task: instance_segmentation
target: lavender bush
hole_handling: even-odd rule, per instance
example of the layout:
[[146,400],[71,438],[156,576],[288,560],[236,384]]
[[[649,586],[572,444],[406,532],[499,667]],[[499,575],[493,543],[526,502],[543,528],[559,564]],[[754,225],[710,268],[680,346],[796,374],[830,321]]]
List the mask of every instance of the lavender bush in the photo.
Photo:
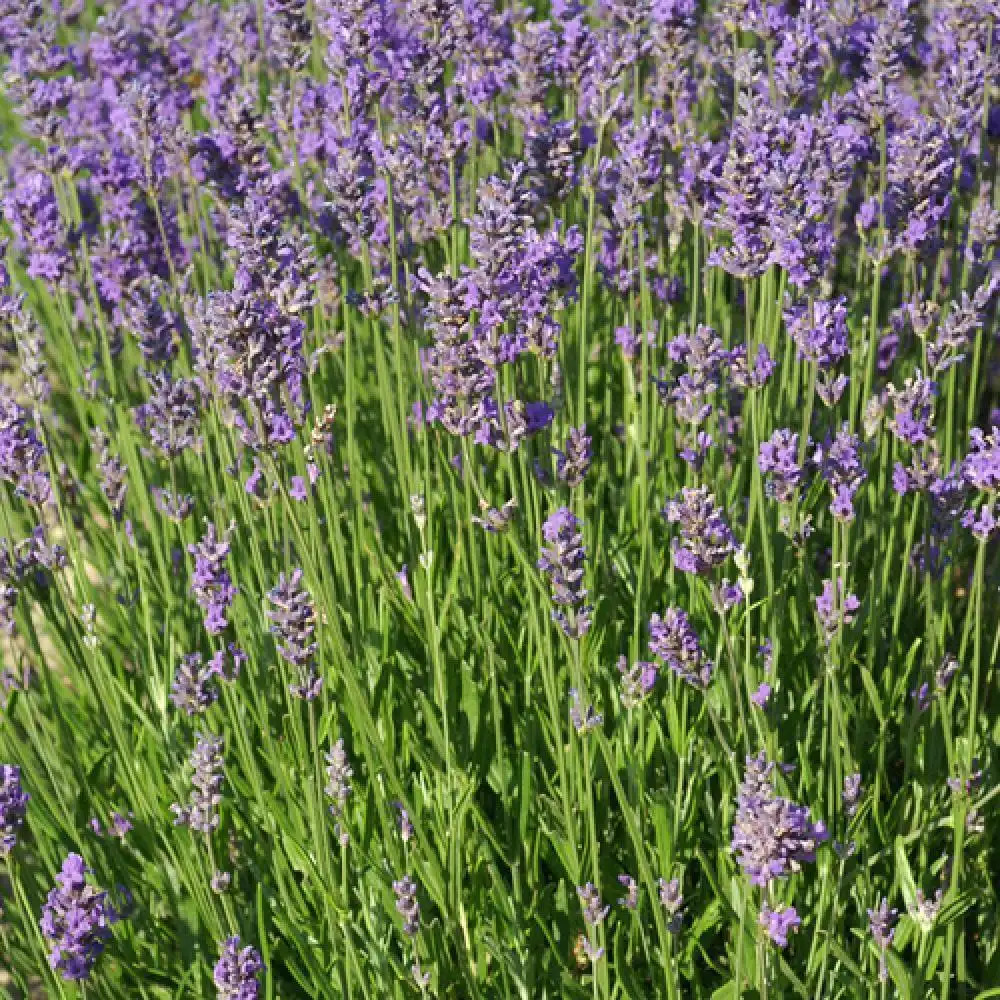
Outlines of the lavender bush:
[[986,0],[712,0],[117,0],[26,0],[0,8],[0,985],[11,997],[454,998],[988,998],[1000,985],[997,759],[1000,645],[999,8]]

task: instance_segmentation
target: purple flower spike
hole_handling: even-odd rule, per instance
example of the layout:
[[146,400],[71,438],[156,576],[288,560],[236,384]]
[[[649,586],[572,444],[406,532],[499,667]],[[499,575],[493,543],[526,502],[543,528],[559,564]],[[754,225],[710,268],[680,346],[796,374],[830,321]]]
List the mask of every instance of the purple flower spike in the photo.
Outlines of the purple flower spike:
[[277,586],[267,594],[272,607],[267,610],[267,616],[271,623],[271,631],[276,637],[278,654],[298,671],[299,681],[289,686],[292,694],[305,700],[311,700],[318,696],[322,685],[322,679],[315,671],[315,655],[318,647],[315,638],[315,612],[311,596],[301,584],[303,574],[301,569],[296,569],[288,576],[281,574]]
[[260,990],[259,976],[266,969],[259,953],[253,946],[240,947],[241,939],[236,935],[225,940],[220,957],[213,970],[213,978],[218,994],[218,1000],[257,1000]]
[[224,779],[223,742],[222,738],[209,735],[200,735],[190,758],[192,788],[187,806],[174,803],[171,808],[175,815],[175,825],[186,825],[193,831],[208,834],[216,829],[220,822],[218,807],[222,800],[222,788]]
[[586,554],[580,529],[581,523],[568,508],[562,507],[549,517],[543,526],[543,536],[548,545],[542,552],[537,565],[549,578],[552,591],[552,600],[557,606],[551,616],[570,639],[581,639],[589,630],[591,608],[586,603],[587,592],[583,585],[584,567]]
[[758,468],[767,477],[766,492],[782,503],[793,499],[796,494],[802,478],[802,469],[798,461],[799,435],[787,429],[779,429],[774,432],[769,440],[761,443],[758,459]]
[[57,887],[50,891],[42,911],[40,926],[50,948],[49,965],[67,981],[81,981],[87,979],[111,935],[111,925],[121,918],[109,901],[107,893],[87,883],[86,876],[89,871],[82,857],[74,853],[67,856],[60,873],[56,877]]
[[883,898],[877,909],[868,909],[869,929],[875,943],[879,950],[879,980],[885,982],[888,978],[888,971],[887,956],[892,944],[895,932],[895,925],[898,914],[898,910],[890,908],[887,899]]
[[824,580],[822,593],[816,598],[816,607],[822,625],[828,643],[842,626],[851,624],[854,620],[854,613],[860,608],[860,602],[856,596],[845,591],[843,578],[838,578],[836,582],[836,592],[833,581]]
[[765,929],[770,939],[782,949],[787,946],[789,932],[798,929],[801,924],[801,920],[794,907],[778,907],[773,909],[765,903],[761,911],[759,921],[761,927]]
[[736,541],[726,521],[722,509],[716,505],[714,496],[704,487],[683,489],[680,495],[668,501],[662,512],[668,522],[678,524],[680,529],[680,539],[674,539],[672,549],[675,565],[680,571],[701,574],[722,563],[736,548]]
[[746,773],[738,795],[736,816],[734,821],[732,845],[740,864],[752,884],[762,886],[799,870],[803,864],[814,861],[817,845],[828,838],[824,824],[810,821],[809,809],[793,803],[775,794],[772,782],[772,774],[776,765],[768,761],[763,750],[756,757],[748,756],[746,760]]
[[23,790],[20,767],[0,764],[0,858],[7,858],[16,846],[18,829],[23,825],[30,796]]
[[210,635],[217,635],[227,628],[226,611],[236,597],[237,589],[224,565],[230,551],[229,538],[236,525],[231,525],[220,537],[214,525],[209,523],[201,540],[188,546],[188,550],[195,558],[195,566],[191,586],[191,590],[199,606],[205,612],[204,625]]
[[650,651],[668,666],[678,677],[697,688],[706,689],[712,677],[714,665],[704,654],[698,636],[685,612],[676,608],[669,608],[662,616],[655,614],[650,618]]
[[635,878],[625,873],[618,875],[618,882],[624,887],[626,895],[618,899],[619,905],[631,910],[636,910],[638,906],[638,884]]
[[403,930],[406,935],[412,937],[420,931],[420,907],[417,898],[417,885],[410,876],[406,875],[400,880],[393,882],[392,886],[396,899],[396,910],[403,919]]

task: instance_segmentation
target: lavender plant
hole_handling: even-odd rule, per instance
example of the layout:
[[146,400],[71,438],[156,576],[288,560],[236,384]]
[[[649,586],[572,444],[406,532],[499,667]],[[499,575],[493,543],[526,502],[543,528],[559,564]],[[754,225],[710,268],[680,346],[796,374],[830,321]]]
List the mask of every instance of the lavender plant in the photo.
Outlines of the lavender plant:
[[29,0],[0,9],[0,937],[0,989],[18,997],[461,998],[987,997],[1000,981],[995,720],[1000,692],[1000,353],[998,9],[986,0],[760,3],[741,0],[230,0],[219,4],[172,0]]

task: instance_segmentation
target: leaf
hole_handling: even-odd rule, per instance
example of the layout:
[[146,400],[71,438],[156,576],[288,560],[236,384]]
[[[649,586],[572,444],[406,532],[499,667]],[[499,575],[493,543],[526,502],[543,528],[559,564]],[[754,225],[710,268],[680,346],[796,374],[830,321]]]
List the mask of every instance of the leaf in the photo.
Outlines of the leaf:
[[897,871],[897,875],[903,895],[907,911],[913,911],[916,906],[916,884],[906,855],[904,842],[902,836],[897,836],[895,842],[895,855]]

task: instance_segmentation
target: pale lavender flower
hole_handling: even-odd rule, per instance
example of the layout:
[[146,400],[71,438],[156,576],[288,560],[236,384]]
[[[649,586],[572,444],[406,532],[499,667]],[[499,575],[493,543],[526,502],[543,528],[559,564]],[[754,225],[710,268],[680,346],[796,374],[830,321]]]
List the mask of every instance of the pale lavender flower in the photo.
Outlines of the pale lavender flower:
[[842,799],[845,811],[848,817],[853,817],[857,812],[863,792],[861,773],[853,773],[844,777]]
[[851,624],[854,620],[854,614],[860,607],[860,602],[855,595],[845,592],[844,582],[842,578],[837,578],[835,591],[834,582],[825,579],[822,592],[815,600],[817,612],[824,631],[828,643],[842,626]]
[[754,692],[749,696],[752,703],[762,710],[766,708],[772,694],[773,690],[770,684],[762,682]]
[[558,478],[567,484],[570,489],[574,489],[583,483],[592,458],[591,438],[586,434],[586,427],[570,428],[564,450],[556,450],[556,470]]
[[619,905],[631,910],[636,910],[638,906],[638,883],[634,878],[626,873],[623,873],[618,876],[618,882],[624,887],[626,895],[618,899]]
[[780,429],[775,431],[767,441],[761,443],[757,466],[766,477],[766,493],[781,502],[787,502],[793,499],[797,492],[802,479],[802,468],[798,461],[799,435],[788,429]]
[[879,950],[879,980],[885,982],[888,978],[887,954],[892,944],[895,932],[895,925],[898,915],[898,910],[890,908],[887,899],[883,898],[877,909],[868,909],[869,929],[875,943]]
[[218,807],[222,800],[221,792],[224,780],[223,739],[209,734],[201,734],[198,738],[190,759],[192,789],[186,807],[176,803],[170,806],[175,815],[175,825],[184,825],[196,832],[209,834],[218,827],[220,822]]
[[779,907],[772,909],[766,902],[762,907],[759,919],[760,926],[766,931],[770,939],[781,948],[785,948],[788,943],[788,936],[791,931],[798,929],[802,922],[794,907]]
[[622,704],[625,708],[632,708],[644,701],[655,685],[658,675],[658,671],[655,665],[647,661],[639,661],[629,668],[627,657],[623,656],[618,657],[617,668],[621,676],[621,692],[620,696]]
[[322,679],[315,671],[315,657],[318,647],[315,638],[316,616],[311,596],[301,584],[303,573],[301,569],[295,569],[290,575],[280,574],[277,585],[267,594],[271,606],[266,612],[271,624],[270,630],[275,637],[279,655],[296,669],[299,680],[290,685],[289,689],[295,697],[310,701],[318,696],[322,685]]
[[675,934],[679,933],[683,922],[684,914],[684,898],[681,891],[680,880],[675,878],[668,880],[661,877],[658,881],[658,894],[660,903],[667,915],[667,928],[670,933]]
[[342,737],[334,743],[326,756],[327,765],[326,769],[327,783],[324,790],[331,802],[329,808],[331,813],[337,821],[337,828],[342,840],[344,835],[341,829],[340,822],[343,817],[352,790],[351,781],[353,774]]
[[746,757],[746,773],[739,790],[733,830],[732,848],[737,854],[739,863],[753,885],[766,886],[773,880],[786,877],[800,869],[803,864],[814,861],[817,846],[829,837],[822,822],[813,823],[810,819],[809,810],[775,794],[772,782],[772,774],[776,765],[768,760],[762,750],[758,755]]
[[[602,924],[610,911],[610,906],[604,905],[598,890],[593,884],[589,882],[577,889],[583,914],[583,919],[588,928],[595,928]],[[596,962],[604,955],[604,949],[598,946],[591,940],[591,936],[586,936],[583,945],[585,952],[592,962]]]
[[571,701],[569,712],[571,721],[577,733],[583,735],[603,725],[603,715],[599,714],[593,704],[584,706],[578,690],[570,688],[570,697]]
[[204,664],[201,653],[196,652],[184,656],[177,668],[170,696],[172,703],[190,716],[203,713],[218,700],[218,690],[211,683],[218,672],[212,660]]
[[416,834],[408,811],[402,802],[396,801],[392,805],[397,811],[400,836],[404,844],[412,840]]

